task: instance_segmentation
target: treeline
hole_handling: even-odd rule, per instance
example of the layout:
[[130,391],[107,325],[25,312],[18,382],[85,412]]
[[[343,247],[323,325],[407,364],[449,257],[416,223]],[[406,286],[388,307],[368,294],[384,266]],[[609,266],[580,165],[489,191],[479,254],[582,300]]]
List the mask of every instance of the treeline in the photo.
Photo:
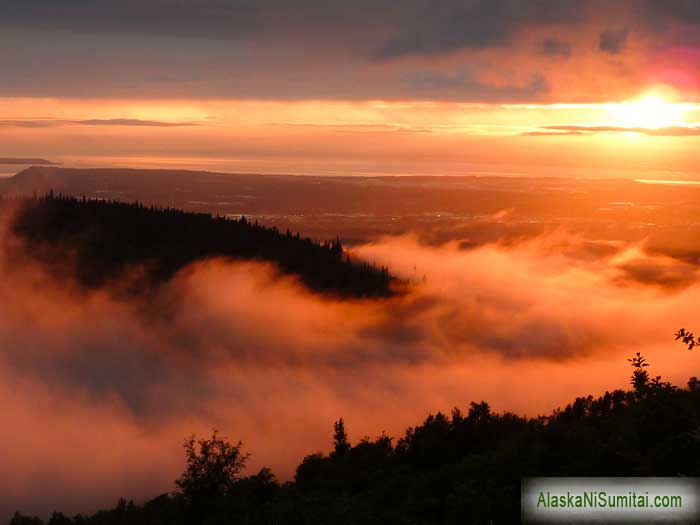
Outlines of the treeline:
[[353,297],[390,296],[394,279],[385,267],[378,268],[365,262],[350,260],[339,239],[326,243],[319,243],[290,232],[282,233],[275,228],[264,227],[243,217],[234,219],[187,212],[170,208],[147,207],[141,204],[79,199],[57,196],[52,193],[44,197],[23,200],[13,219],[12,228],[15,234],[28,243],[28,253],[42,261],[49,269],[65,274],[66,266],[85,286],[102,286],[121,277],[129,268],[138,267],[142,274],[138,286],[159,284],[166,281],[187,264],[205,258],[218,256],[275,262],[283,272],[297,275],[311,290]]
[[[281,484],[267,468],[248,476],[240,476],[247,458],[240,443],[233,445],[215,433],[211,438],[186,441],[186,470],[176,482],[178,490],[139,505],[121,500],[115,508],[87,516],[68,517],[55,512],[48,525],[265,524],[331,525],[354,524],[512,524],[520,521],[520,479],[536,476],[700,476],[700,382],[692,377],[685,389],[649,376],[645,359],[638,354],[630,360],[634,369],[630,390],[616,390],[597,397],[583,397],[545,417],[528,418],[509,413],[494,413],[485,402],[471,404],[465,413],[455,408],[450,415],[439,413],[428,416],[422,424],[408,429],[397,441],[386,435],[351,443],[342,418],[334,425],[333,450],[328,454],[317,453],[307,456],[297,468],[294,480]],[[16,514],[10,525],[39,525],[41,520]],[[692,334],[678,332],[685,345],[697,341]]]

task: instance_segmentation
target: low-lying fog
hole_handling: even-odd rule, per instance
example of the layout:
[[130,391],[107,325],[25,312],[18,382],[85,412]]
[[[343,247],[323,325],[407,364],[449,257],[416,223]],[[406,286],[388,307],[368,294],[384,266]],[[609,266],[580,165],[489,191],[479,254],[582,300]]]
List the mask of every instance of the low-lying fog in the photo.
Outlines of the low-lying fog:
[[217,260],[190,265],[160,290],[149,305],[112,294],[109,289],[90,291],[79,288],[69,276],[57,281],[35,265],[8,231],[3,231],[0,276],[0,393],[4,424],[0,428],[0,467],[7,481],[0,492],[0,516],[14,512],[87,511],[114,503],[119,496],[140,500],[170,490],[183,465],[182,440],[191,433],[207,433],[214,426],[252,452],[251,469],[269,465],[280,478],[289,478],[304,455],[330,447],[332,422],[342,415],[353,440],[385,432],[395,437],[430,413],[486,399],[494,409],[542,415],[580,395],[626,387],[631,370],[625,358],[640,350],[652,364],[651,372],[682,385],[700,370],[700,357],[672,341],[676,328],[700,328],[700,284],[696,244],[690,222],[662,224],[666,244],[660,248],[649,240],[612,238],[593,218],[575,232],[567,224],[515,236],[517,210],[507,208],[431,238],[429,229],[382,237],[352,247],[353,256],[378,262],[413,284],[405,295],[383,300],[342,300],[310,293],[292,277],[282,276],[269,264]]

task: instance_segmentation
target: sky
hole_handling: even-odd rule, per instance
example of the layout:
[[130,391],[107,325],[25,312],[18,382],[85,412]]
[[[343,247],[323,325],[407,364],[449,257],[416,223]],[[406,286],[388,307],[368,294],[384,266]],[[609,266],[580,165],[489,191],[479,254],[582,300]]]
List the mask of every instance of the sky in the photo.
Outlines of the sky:
[[0,2],[0,43],[7,52],[0,57],[0,139],[4,156],[44,156],[75,164],[132,164],[157,159],[195,165],[193,159],[228,160],[224,168],[269,172],[363,174],[371,164],[375,172],[467,174],[477,165],[521,164],[537,175],[543,168],[583,168],[588,176],[608,176],[609,170],[670,171],[669,177],[697,179],[700,105],[700,7],[693,1],[568,2],[470,1],[384,0],[347,2],[262,0],[138,1],[29,0]]

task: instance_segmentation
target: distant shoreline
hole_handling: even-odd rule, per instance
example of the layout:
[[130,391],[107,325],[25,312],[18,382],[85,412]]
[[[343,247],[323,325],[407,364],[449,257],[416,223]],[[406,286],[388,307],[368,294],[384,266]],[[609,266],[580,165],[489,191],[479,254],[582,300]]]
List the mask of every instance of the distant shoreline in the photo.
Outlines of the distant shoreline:
[[4,157],[0,157],[0,165],[55,165],[55,163],[49,160],[41,158],[22,158]]

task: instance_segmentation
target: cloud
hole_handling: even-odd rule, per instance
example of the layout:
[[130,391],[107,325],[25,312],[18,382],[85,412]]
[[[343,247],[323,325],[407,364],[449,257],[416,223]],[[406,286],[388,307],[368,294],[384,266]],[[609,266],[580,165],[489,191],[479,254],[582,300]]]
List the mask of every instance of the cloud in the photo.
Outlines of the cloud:
[[[367,32],[366,16],[370,15],[384,29],[399,28],[403,32],[396,38],[395,53],[449,48],[470,43],[497,42],[503,40],[516,20],[566,21],[578,11],[553,0],[527,5],[512,1],[470,2],[447,0],[436,6],[417,0],[406,0],[400,7],[389,0],[359,0],[352,3],[303,0],[292,5],[283,0],[265,0],[257,2],[246,0],[204,0],[192,5],[171,0],[160,0],[146,4],[132,0],[119,2],[99,1],[88,4],[70,0],[57,5],[47,0],[28,0],[21,3],[4,3],[0,9],[0,15],[4,24],[13,27],[36,27],[42,29],[58,29],[90,33],[157,34],[181,38],[208,38],[238,40],[254,35],[263,34],[274,38],[275,34],[313,37],[320,34],[346,36],[364,23]],[[420,40],[406,42],[404,51],[399,43],[413,33],[421,21],[425,23]],[[345,23],[340,27],[336,22],[341,18]]]
[[653,136],[669,137],[686,136],[700,136],[700,126],[670,126],[657,128],[637,127],[615,126],[592,126],[570,125],[558,125],[554,126],[545,126],[538,130],[521,133],[521,135],[529,136],[551,136],[574,135],[587,135],[599,133],[635,133]]
[[[539,72],[555,89],[539,93],[539,100],[575,101],[630,97],[675,72],[668,82],[692,96],[700,82],[696,71],[680,60],[669,74],[659,70],[663,54],[698,47],[696,9],[674,1],[670,7],[654,1],[612,3],[598,0],[582,3],[543,1],[538,2],[445,0],[437,4],[421,0],[336,2],[266,0],[261,2],[206,0],[192,4],[166,0],[151,2],[59,2],[32,0],[0,4],[0,46],[17,50],[0,58],[0,67],[5,73],[0,91],[4,95],[136,99],[231,98],[404,100],[408,96],[403,75],[429,66],[448,77],[467,63],[478,84],[453,91],[460,101],[477,101],[484,96],[483,86],[493,86],[497,99],[499,86],[521,84],[518,80]],[[451,95],[423,90],[422,95],[430,100]],[[509,102],[531,100],[516,90]],[[624,31],[610,25],[614,20],[624,20]],[[569,57],[567,64],[553,63],[552,57]],[[616,54],[616,62],[601,55],[600,51]]]
[[547,92],[550,88],[545,77],[539,73],[532,74],[522,82],[502,85],[498,84],[491,84],[478,79],[472,74],[461,71],[450,73],[426,70],[404,74],[402,80],[408,91],[418,96],[422,93],[434,93],[457,99],[468,94],[483,100],[493,101],[518,99],[523,100],[535,98],[543,93]]
[[[597,245],[559,233],[500,247],[485,245],[459,253],[446,246],[428,249],[410,241],[388,240],[376,246],[363,248],[360,253],[416,276],[426,275],[429,283],[423,290],[427,296],[439,289],[438,298],[423,310],[417,309],[411,312],[421,321],[417,324],[426,341],[449,340],[447,353],[466,356],[472,352],[495,352],[511,358],[530,359],[540,357],[567,359],[587,354],[602,346],[615,345],[615,329],[610,325],[610,332],[587,307],[574,305],[575,297],[595,295],[595,308],[615,308],[625,317],[623,303],[613,306],[619,300],[630,300],[616,288],[623,280],[643,295],[645,286],[670,288],[694,286],[697,292],[698,275],[693,266],[661,257],[647,257],[640,251],[634,259],[616,257],[620,249],[607,245]],[[394,316],[410,323],[411,316],[402,311]],[[540,277],[534,275],[535,267],[547,275]]]
[[[416,54],[440,54],[466,48],[487,48],[513,44],[522,32],[551,27],[580,29],[593,21],[598,23],[623,18],[627,24],[652,34],[674,30],[673,24],[698,22],[697,8],[692,3],[646,0],[615,6],[602,0],[594,0],[581,4],[546,0],[530,3],[507,0],[479,1],[445,0],[437,4],[416,0],[406,0],[399,6],[389,0],[359,0],[352,3],[302,0],[292,5],[283,0],[266,0],[255,2],[247,0],[203,0],[194,5],[173,0],[159,0],[145,4],[136,0],[82,2],[68,0],[57,5],[50,0],[27,0],[23,2],[5,2],[0,7],[0,23],[6,28],[68,31],[96,35],[101,34],[243,41],[262,38],[292,41],[324,40],[333,44],[363,35],[370,37],[375,56],[384,59]],[[615,53],[627,36],[627,30],[606,29],[600,35],[601,48]],[[367,16],[372,18],[372,24],[367,24]]]
[[604,52],[611,54],[618,54],[622,52],[628,36],[628,30],[607,30],[601,33],[599,39],[599,49]]
[[194,126],[198,125],[193,122],[167,122],[150,120],[146,120],[127,118],[116,118],[112,119],[93,119],[70,121],[65,121],[71,124],[90,126],[125,126],[148,127],[173,127]]
[[697,264],[681,260],[660,254],[653,255],[646,253],[638,247],[632,247],[615,256],[614,261],[615,266],[619,273],[614,279],[618,283],[625,285],[635,285],[640,284],[668,289],[684,288],[692,285],[698,281],[700,276]]
[[422,126],[391,124],[359,123],[355,124],[333,123],[303,123],[281,122],[275,122],[270,124],[274,126],[297,128],[306,128],[330,130],[342,133],[355,133],[362,134],[366,133],[377,134],[401,134],[405,133],[409,134],[416,133],[420,134],[433,132],[434,128],[430,128]]
[[[129,299],[109,289],[85,290],[76,285],[69,274],[55,281],[25,255],[21,241],[0,232],[0,395],[5,423],[0,429],[0,464],[13,485],[0,493],[0,513],[22,511],[45,513],[57,508],[73,513],[111,504],[119,497],[147,498],[170,489],[182,466],[180,440],[192,431],[202,433],[215,426],[234,439],[242,439],[253,456],[253,469],[267,464],[284,478],[306,453],[329,447],[332,420],[344,416],[353,439],[386,431],[395,436],[427,413],[486,398],[494,407],[535,414],[545,412],[577,395],[625,385],[629,334],[662,374],[684,380],[689,363],[686,353],[668,354],[672,332],[691,318],[700,295],[697,272],[665,256],[648,254],[645,247],[585,239],[559,231],[524,240],[481,244],[464,251],[458,242],[427,246],[411,236],[386,238],[357,248],[354,254],[388,265],[413,284],[406,294],[391,299],[342,301],[311,293],[291,277],[280,275],[272,265],[215,259],[191,265],[147,300]],[[487,219],[506,221],[511,211],[506,210]]]
[[620,265],[619,268],[623,272],[620,279],[624,281],[631,281],[639,283],[648,284],[669,288],[684,287],[697,281],[698,273],[697,267],[693,265],[679,263],[675,261],[665,261],[661,262],[642,259],[628,262]]
[[40,119],[38,120],[0,120],[0,127],[9,127],[32,128],[44,128],[56,126],[61,125],[61,120],[45,119]]
[[579,130],[569,130],[555,131],[537,130],[535,131],[529,131],[520,133],[520,135],[525,136],[566,136],[589,135],[585,131]]
[[567,58],[571,55],[571,51],[572,47],[570,43],[553,38],[548,38],[543,41],[542,46],[542,53],[548,56],[555,57]]
[[[58,5],[42,0],[30,0],[22,3],[5,3],[0,10],[5,25],[97,33],[104,32],[134,34],[153,32],[182,37],[206,36],[207,28],[211,37],[232,37],[241,32],[256,26],[261,9],[250,2],[243,0],[233,0],[225,3],[214,0],[207,0],[198,3],[197,7],[170,0],[159,0],[146,4],[130,0],[120,2],[98,1],[87,4],[77,1],[69,0]],[[130,20],[130,24],[124,24],[123,20]],[[276,7],[282,7],[278,1]]]
[[128,118],[96,119],[75,120],[61,119],[38,119],[18,120],[0,120],[0,127],[44,128],[71,125],[96,126],[123,126],[146,127],[174,127],[195,126],[199,124],[192,122],[169,122]]

